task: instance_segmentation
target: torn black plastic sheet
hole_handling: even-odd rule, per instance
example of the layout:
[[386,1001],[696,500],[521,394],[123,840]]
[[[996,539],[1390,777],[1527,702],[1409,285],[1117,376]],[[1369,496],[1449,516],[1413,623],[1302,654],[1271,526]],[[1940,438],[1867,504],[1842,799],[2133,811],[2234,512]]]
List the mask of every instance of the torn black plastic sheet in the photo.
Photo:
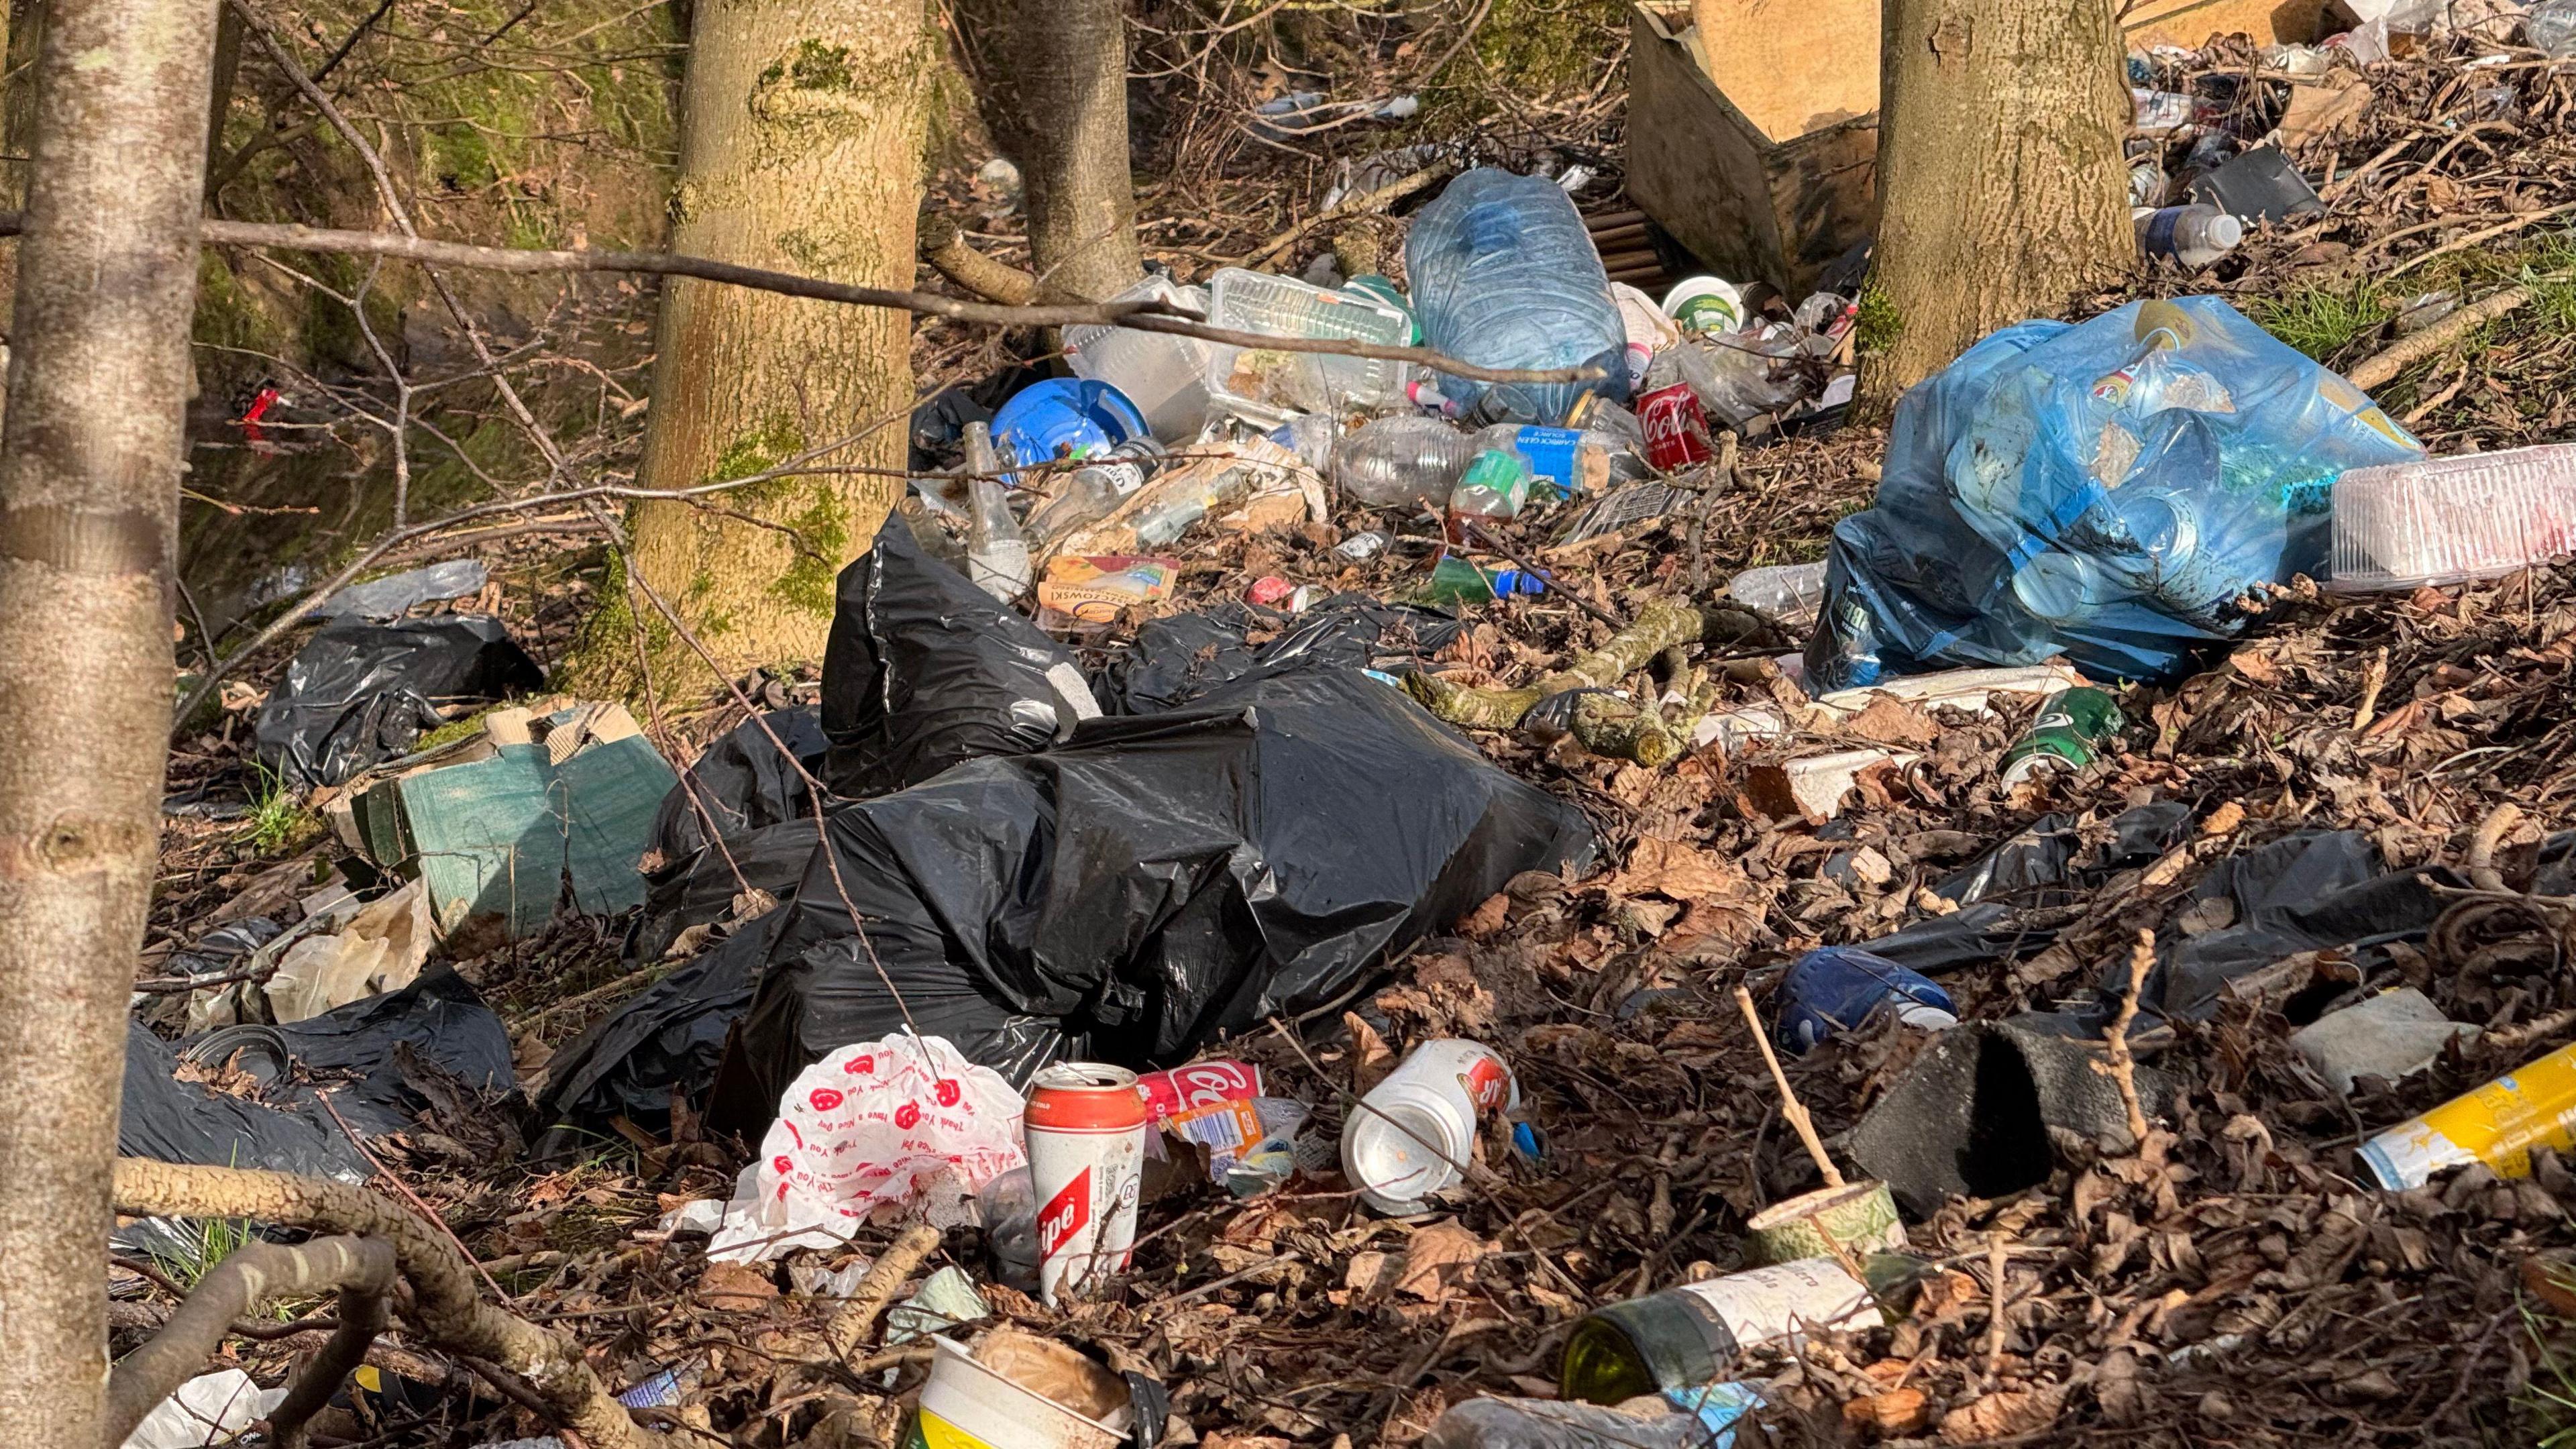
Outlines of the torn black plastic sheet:
[[494,616],[447,616],[389,624],[335,623],[313,635],[289,664],[284,684],[262,704],[253,727],[259,763],[298,791],[345,783],[373,764],[407,753],[423,730],[440,724],[446,706],[497,700],[543,687],[543,673]]

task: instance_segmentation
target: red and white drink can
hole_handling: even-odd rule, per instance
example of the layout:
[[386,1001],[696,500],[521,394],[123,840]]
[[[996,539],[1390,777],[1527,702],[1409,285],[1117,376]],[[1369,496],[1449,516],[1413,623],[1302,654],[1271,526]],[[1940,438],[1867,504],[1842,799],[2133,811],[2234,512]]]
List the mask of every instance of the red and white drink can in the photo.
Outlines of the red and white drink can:
[[1189,1108],[1211,1105],[1223,1101],[1251,1101],[1262,1096],[1262,1079],[1258,1067],[1236,1060],[1214,1059],[1143,1075],[1137,1083],[1147,1105],[1149,1121],[1157,1122]]
[[1038,1211],[1036,1225],[1041,1295],[1049,1305],[1087,1293],[1126,1267],[1134,1241],[1149,1112],[1136,1073],[1109,1064],[1074,1062],[1046,1067],[1033,1081],[1024,1123],[1027,1154]]
[[1645,438],[1647,462],[1659,471],[1672,472],[1714,458],[1714,446],[1701,404],[1686,382],[1677,382],[1637,398],[1637,416]]

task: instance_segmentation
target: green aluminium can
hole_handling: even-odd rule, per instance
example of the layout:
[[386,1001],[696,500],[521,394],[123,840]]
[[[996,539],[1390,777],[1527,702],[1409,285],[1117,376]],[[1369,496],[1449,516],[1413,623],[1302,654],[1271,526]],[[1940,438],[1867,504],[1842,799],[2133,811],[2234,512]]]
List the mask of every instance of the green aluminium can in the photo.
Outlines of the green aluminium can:
[[2117,702],[2107,690],[2087,686],[2065,689],[2047,698],[2028,732],[2005,751],[2000,762],[2001,781],[2008,787],[2028,780],[2045,771],[2078,770],[2093,762],[2102,743],[2117,736],[2126,723]]

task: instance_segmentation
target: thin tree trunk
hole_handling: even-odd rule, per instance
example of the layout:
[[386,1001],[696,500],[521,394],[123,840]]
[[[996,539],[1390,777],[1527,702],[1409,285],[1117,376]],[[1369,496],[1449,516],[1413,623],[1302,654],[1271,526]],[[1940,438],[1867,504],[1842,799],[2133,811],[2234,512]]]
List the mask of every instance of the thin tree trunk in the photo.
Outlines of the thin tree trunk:
[[[706,0],[696,8],[683,100],[680,179],[672,202],[675,250],[864,285],[907,287],[913,279],[926,85],[937,55],[920,0]],[[827,464],[901,468],[907,458],[910,319],[904,315],[677,279],[665,285],[641,482],[663,490],[745,476],[882,422],[863,444],[834,453]],[[899,490],[894,480],[845,474],[788,478],[727,494],[723,505],[794,530],[797,537],[680,503],[643,503],[632,518],[635,568],[681,614],[727,670],[820,657],[838,568],[866,548]],[[611,597],[589,653],[608,668],[633,655],[625,627],[642,627],[657,668],[692,661],[652,607]]]
[[2121,144],[2131,111],[2120,32],[2109,0],[1885,0],[1878,172],[1882,212],[1874,270],[1875,308],[1864,308],[1865,360],[1861,400],[1867,409],[1886,411],[1901,391],[1944,367],[1970,344],[2001,325],[2060,311],[2077,293],[2113,280],[2135,263],[2135,244],[2126,206]]
[[215,13],[209,0],[81,0],[49,14],[38,61],[34,146],[14,317],[6,434],[0,436],[0,1060],[10,1063],[11,1093],[0,1134],[0,1445],[98,1445],[107,1365],[99,1253],[112,1224],[110,1187],[129,989],[151,897],[173,676],[171,631],[177,502]]
[[1127,58],[1123,0],[1060,0],[1053,5],[1021,7],[1007,22],[1018,149],[1025,163],[1025,195],[1034,268],[1042,282],[1090,300],[1103,300],[1138,279],[1142,270],[1134,223],[1127,103]]

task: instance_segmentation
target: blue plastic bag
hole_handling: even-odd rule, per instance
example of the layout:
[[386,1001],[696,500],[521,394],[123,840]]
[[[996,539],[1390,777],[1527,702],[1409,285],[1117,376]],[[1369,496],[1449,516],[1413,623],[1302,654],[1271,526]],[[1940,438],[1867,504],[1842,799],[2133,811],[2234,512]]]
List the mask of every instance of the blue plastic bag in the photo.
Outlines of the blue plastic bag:
[[2096,679],[2164,681],[2188,675],[2208,648],[2241,631],[2247,590],[2326,569],[2332,483],[2345,469],[2421,457],[2422,447],[2353,385],[2302,356],[2214,297],[2136,302],[2081,324],[2029,321],[1992,334],[1900,401],[1874,506],[1836,525],[1822,613],[1806,654],[1810,687],[1825,691],[1946,668],[2033,664],[2061,653]]

